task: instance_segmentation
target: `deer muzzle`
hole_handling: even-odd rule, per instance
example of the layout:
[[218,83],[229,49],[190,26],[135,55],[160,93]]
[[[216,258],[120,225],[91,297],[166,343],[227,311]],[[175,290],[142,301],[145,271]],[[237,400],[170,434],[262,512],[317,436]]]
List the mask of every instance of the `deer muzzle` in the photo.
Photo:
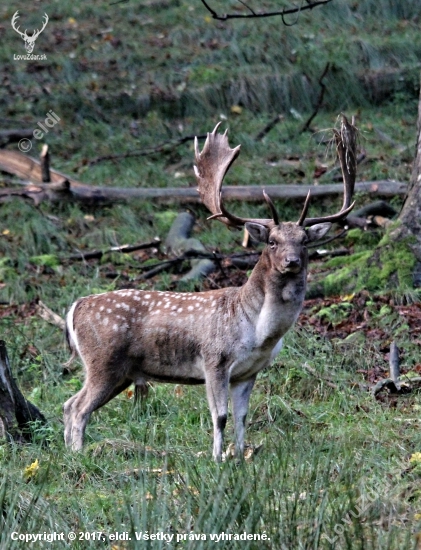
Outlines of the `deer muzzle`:
[[299,256],[295,255],[288,255],[284,258],[283,262],[285,271],[290,272],[297,273],[301,270],[302,264],[301,258]]

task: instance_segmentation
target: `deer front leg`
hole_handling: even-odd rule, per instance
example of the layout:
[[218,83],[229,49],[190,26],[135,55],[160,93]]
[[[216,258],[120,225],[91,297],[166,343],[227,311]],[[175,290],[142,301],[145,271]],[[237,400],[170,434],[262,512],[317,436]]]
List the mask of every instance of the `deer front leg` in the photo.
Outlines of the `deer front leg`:
[[209,405],[212,417],[214,431],[213,454],[214,461],[220,462],[222,455],[224,431],[227,419],[228,401],[228,373],[225,367],[219,366],[207,372],[205,376],[206,380],[206,391]]
[[245,381],[231,383],[230,388],[231,397],[235,428],[235,453],[236,457],[242,459],[244,454],[244,439],[246,423],[246,418],[248,410],[250,396],[255,382],[256,376],[253,377]]

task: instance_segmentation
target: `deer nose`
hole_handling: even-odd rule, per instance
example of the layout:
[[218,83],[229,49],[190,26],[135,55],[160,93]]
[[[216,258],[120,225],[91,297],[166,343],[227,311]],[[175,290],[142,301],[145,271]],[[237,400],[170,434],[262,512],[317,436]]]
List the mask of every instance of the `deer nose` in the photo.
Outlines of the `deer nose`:
[[301,267],[301,259],[297,256],[287,256],[285,259],[285,266],[288,268],[297,268]]

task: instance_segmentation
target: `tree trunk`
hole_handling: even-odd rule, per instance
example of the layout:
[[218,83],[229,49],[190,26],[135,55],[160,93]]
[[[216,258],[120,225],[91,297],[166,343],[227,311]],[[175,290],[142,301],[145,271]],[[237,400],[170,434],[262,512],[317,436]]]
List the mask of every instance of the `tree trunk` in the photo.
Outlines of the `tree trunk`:
[[20,391],[12,375],[7,353],[5,342],[0,339],[0,438],[6,438],[20,443],[31,440],[31,433],[29,429],[29,423],[37,420],[44,424],[46,420],[42,413],[31,403],[27,401]]
[[390,232],[392,240],[407,240],[414,255],[415,260],[413,272],[413,283],[414,287],[421,287],[421,89],[418,107],[417,136],[415,155],[411,178],[407,196],[399,217],[400,225]]

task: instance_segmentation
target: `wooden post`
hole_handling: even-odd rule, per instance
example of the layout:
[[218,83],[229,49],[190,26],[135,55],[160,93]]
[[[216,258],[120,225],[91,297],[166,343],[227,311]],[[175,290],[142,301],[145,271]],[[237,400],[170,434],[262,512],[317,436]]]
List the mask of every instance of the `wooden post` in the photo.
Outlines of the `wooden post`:
[[51,181],[50,168],[50,163],[49,148],[47,144],[42,145],[42,150],[40,155],[40,159],[42,178],[42,182],[46,183],[50,183]]

